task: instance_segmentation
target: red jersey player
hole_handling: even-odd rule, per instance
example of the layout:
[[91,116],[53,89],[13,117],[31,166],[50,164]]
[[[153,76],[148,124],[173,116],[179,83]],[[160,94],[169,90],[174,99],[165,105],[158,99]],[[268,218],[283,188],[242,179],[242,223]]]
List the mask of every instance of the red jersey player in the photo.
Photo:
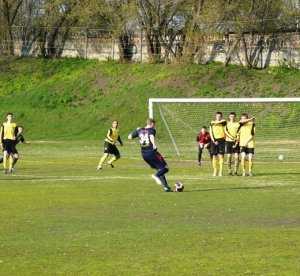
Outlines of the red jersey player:
[[210,156],[211,157],[210,147],[211,143],[211,138],[206,126],[203,126],[196,139],[198,143],[198,162],[199,166],[201,166],[202,154],[204,149],[207,149]]

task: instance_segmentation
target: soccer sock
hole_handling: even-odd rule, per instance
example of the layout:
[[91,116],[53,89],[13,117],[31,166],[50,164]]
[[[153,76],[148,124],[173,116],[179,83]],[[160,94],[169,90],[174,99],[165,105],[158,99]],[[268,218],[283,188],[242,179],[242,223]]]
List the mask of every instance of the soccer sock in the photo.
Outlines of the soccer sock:
[[18,158],[13,158],[13,162],[12,167],[14,168],[17,162],[18,162]]
[[158,170],[156,174],[156,176],[160,178],[162,176],[168,172],[170,170],[166,167],[163,168]]
[[217,172],[217,157],[215,156],[213,156],[212,163],[214,174],[218,173]]
[[13,156],[10,155],[8,159],[9,163],[9,170],[11,171],[13,167],[13,164],[14,160]]
[[108,161],[108,164],[111,164],[117,160],[117,158],[118,157],[114,156]]
[[234,164],[234,172],[237,173],[238,172],[239,162],[239,157],[237,157],[239,156],[235,157]]
[[228,166],[228,171],[231,172],[232,172],[232,155],[228,155],[228,160],[227,158]]
[[198,162],[201,163],[202,157],[202,151],[203,151],[201,147],[199,145],[198,158]]
[[245,165],[245,159],[243,156],[241,159],[241,165],[243,173],[245,173],[246,170]]
[[221,156],[219,158],[219,173],[222,173],[223,171],[224,158],[225,157]]
[[249,172],[252,172],[253,163],[251,158],[250,160],[249,158],[248,164],[249,162]]
[[3,166],[5,170],[9,168],[7,168],[8,162],[8,156],[6,155],[4,155],[3,160]]
[[166,178],[165,175],[163,175],[159,177],[162,183],[165,188],[171,188],[169,186]]
[[104,154],[101,158],[99,162],[99,163],[98,167],[102,167],[103,164],[108,156],[107,152],[106,154],[105,152]]

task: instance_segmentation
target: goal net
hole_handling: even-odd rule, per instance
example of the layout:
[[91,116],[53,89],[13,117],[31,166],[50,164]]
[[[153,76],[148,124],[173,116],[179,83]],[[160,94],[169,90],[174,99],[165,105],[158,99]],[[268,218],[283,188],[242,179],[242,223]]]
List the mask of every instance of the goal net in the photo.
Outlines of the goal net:
[[149,99],[149,116],[155,118],[157,122],[158,134],[157,138],[161,148],[163,148],[165,155],[176,157],[183,159],[195,159],[197,147],[196,137],[203,125],[209,127],[210,123],[214,118],[215,112],[220,111],[224,114],[224,118],[227,119],[230,112],[236,112],[238,119],[242,113],[247,113],[256,118],[256,159],[271,161],[278,161],[279,156],[283,157],[285,161],[300,161],[300,98],[249,98],[231,99],[227,98],[211,99],[206,98],[192,99],[185,98],[179,99],[155,98],[157,99]]

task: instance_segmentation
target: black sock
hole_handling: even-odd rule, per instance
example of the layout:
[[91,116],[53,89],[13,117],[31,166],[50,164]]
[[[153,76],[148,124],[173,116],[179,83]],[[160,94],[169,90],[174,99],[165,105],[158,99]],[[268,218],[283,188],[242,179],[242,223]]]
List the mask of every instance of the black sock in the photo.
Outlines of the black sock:
[[165,176],[163,175],[159,177],[164,187],[169,189],[170,188],[167,181]]
[[18,158],[14,158],[13,161],[12,167],[14,168],[14,167],[18,161]]

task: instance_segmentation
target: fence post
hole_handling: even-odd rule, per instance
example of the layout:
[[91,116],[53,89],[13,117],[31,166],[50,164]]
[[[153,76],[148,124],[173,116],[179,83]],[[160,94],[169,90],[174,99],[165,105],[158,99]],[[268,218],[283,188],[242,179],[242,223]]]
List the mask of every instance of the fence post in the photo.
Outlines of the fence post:
[[143,31],[141,28],[140,37],[140,61],[142,64],[143,60]]
[[113,62],[115,58],[115,40],[116,39],[112,38],[112,58]]
[[86,34],[85,49],[85,59],[88,59],[88,27],[86,30]]

